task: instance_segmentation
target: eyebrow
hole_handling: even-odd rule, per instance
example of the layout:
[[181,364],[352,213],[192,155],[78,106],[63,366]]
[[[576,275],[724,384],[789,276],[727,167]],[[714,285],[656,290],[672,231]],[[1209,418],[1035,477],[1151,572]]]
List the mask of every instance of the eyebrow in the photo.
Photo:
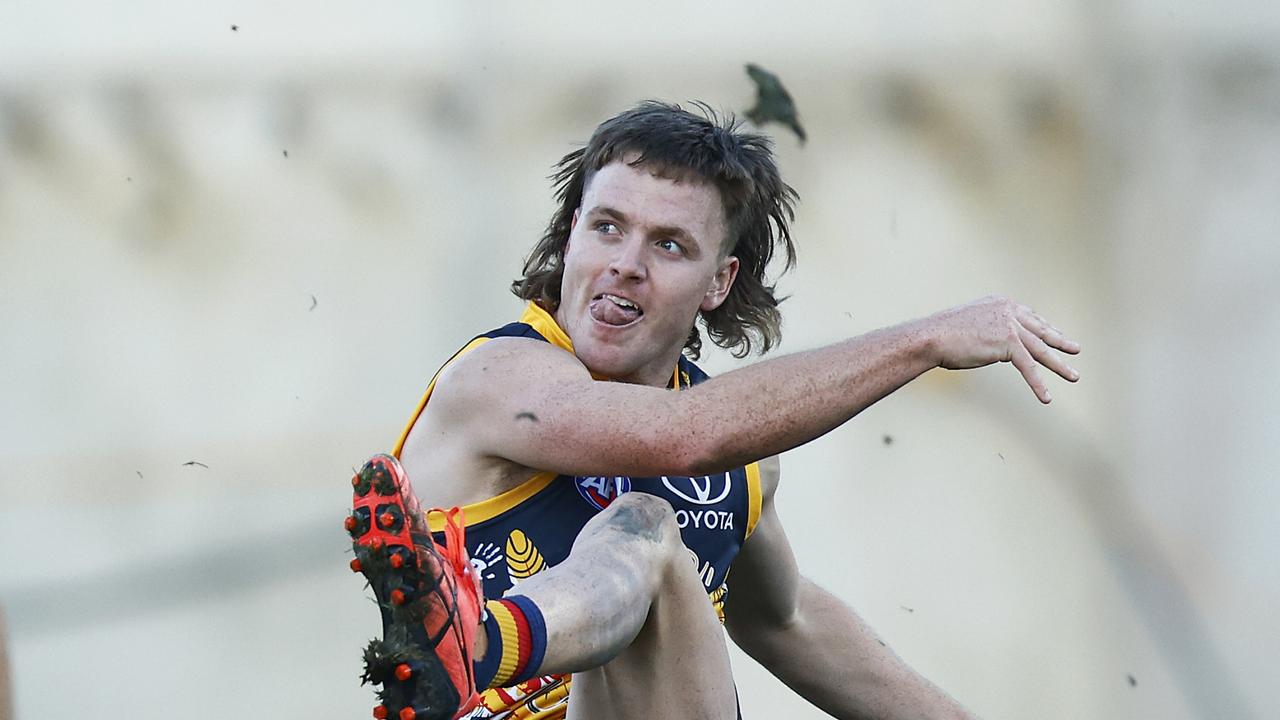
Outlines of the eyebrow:
[[[658,226],[653,229],[655,233],[675,237],[686,241],[696,246],[698,245],[696,238],[684,228],[674,225],[668,226]],[[613,207],[602,205],[598,205],[588,210],[587,215],[597,214],[610,215],[626,225],[630,223],[629,217],[623,212]]]

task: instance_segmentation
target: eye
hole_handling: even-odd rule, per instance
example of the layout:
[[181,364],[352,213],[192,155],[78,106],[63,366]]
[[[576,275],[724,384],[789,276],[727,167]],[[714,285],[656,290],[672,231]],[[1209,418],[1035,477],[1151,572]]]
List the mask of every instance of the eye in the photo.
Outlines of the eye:
[[669,238],[658,241],[658,246],[665,251],[676,254],[684,254],[684,248],[675,240]]
[[594,229],[601,234],[612,235],[620,234],[618,228],[614,223],[606,221],[600,221],[595,224]]

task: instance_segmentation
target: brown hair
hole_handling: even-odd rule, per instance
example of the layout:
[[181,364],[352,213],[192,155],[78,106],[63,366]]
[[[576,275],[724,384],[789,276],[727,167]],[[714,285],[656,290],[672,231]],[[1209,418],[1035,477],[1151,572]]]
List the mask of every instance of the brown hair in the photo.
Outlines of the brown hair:
[[[740,358],[752,351],[754,334],[762,354],[780,341],[781,321],[773,286],[765,284],[765,270],[777,246],[786,253],[784,272],[795,264],[795,251],[788,223],[794,219],[795,190],[783,182],[772,153],[772,141],[765,135],[741,131],[739,122],[731,115],[721,119],[708,105],[695,103],[702,115],[695,114],[677,105],[648,100],[600,124],[585,146],[562,157],[551,177],[559,205],[544,234],[525,261],[524,276],[512,283],[512,292],[523,299],[536,301],[552,312],[559,307],[564,255],[575,211],[580,207],[584,191],[596,171],[628,154],[636,156],[627,162],[677,176],[691,176],[713,183],[719,191],[726,217],[728,254],[739,258],[739,273],[725,301],[714,311],[699,313],[713,342]],[[695,324],[685,345],[685,353],[695,360],[700,356],[701,337]]]

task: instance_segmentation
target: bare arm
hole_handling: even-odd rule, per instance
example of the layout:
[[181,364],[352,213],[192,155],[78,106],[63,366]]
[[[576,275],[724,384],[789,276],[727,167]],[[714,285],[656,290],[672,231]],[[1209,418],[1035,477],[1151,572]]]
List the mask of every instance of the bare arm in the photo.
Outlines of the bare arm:
[[469,455],[496,457],[528,467],[568,474],[699,475],[723,470],[790,449],[826,433],[935,366],[957,369],[1011,361],[1044,403],[1049,395],[1035,368],[1037,361],[1072,382],[1078,376],[1050,347],[1074,354],[1079,348],[1028,309],[1002,298],[988,298],[926,318],[888,328],[814,350],[772,359],[730,372],[677,394],[646,386],[594,382],[578,359],[545,343],[515,338],[493,340],[459,359],[444,374],[431,405],[441,428],[466,442]]
[[777,459],[762,462],[762,479],[766,492],[760,523],[732,566],[731,587],[726,603],[726,627],[736,644],[809,702],[838,718],[916,719],[973,717],[945,693],[906,665],[850,607],[799,574],[792,551],[774,510],[772,498],[777,479]]

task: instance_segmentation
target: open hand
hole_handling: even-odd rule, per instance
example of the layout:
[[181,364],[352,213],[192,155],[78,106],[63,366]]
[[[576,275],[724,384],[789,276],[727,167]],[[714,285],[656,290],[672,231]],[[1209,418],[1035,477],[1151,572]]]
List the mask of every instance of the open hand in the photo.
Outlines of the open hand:
[[947,369],[967,369],[981,367],[999,362],[1012,362],[1041,402],[1050,403],[1051,397],[1037,369],[1041,364],[1070,382],[1078,381],[1080,375],[1054,350],[1073,355],[1080,353],[1080,347],[1029,307],[1000,296],[990,296],[934,314],[924,320],[931,338],[937,365]]

